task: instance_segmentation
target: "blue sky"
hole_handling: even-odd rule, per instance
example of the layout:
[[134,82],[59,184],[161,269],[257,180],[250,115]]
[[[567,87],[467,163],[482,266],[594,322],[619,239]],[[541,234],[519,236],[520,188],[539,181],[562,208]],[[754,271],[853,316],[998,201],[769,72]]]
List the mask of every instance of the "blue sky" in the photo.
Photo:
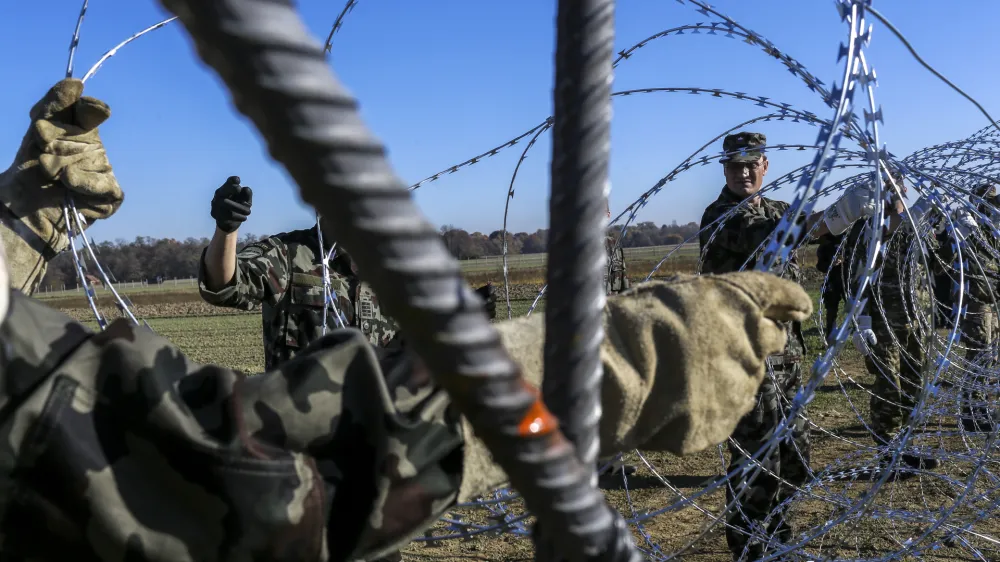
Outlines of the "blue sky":
[[[361,101],[363,118],[387,145],[394,168],[410,184],[523,133],[550,115],[555,0],[508,0],[504,2],[361,0],[335,38],[331,62],[340,78]],[[229,175],[238,175],[254,189],[254,211],[244,230],[264,234],[308,226],[313,220],[281,168],[270,161],[256,131],[233,109],[219,80],[198,61],[182,29],[175,22],[126,46],[89,81],[85,92],[109,102],[114,116],[101,130],[127,199],[118,214],[90,230],[95,239],[209,236],[215,228],[208,209],[213,192]],[[685,94],[656,93],[618,98],[614,103],[611,206],[617,213],[702,144],[733,125],[766,112],[752,103]],[[813,92],[758,48],[721,36],[684,34],[655,41],[618,67],[614,90],[651,87],[704,87],[762,95],[829,118],[831,113]],[[986,125],[984,116],[917,65],[891,33],[877,25],[868,55],[880,81],[875,95],[885,114],[882,139],[899,157],[924,146],[961,138]],[[0,20],[0,67],[3,73],[0,151],[13,156],[27,121],[27,109],[65,70],[69,43],[80,5],[79,0],[50,0],[44,3],[7,2]],[[874,5],[902,30],[925,59],[981,102],[995,116],[1000,116],[997,73],[987,69],[995,55],[982,51],[1000,18],[1000,3],[964,0],[945,3],[928,0],[875,0]],[[767,38],[830,85],[842,71],[835,58],[846,30],[830,0],[779,0],[754,2],[718,0],[714,7]],[[523,144],[415,191],[416,200],[432,222],[486,232],[501,228],[508,184]],[[169,16],[153,1],[92,0],[82,30],[75,75],[81,77],[104,52],[139,30]],[[721,168],[712,164],[686,172],[644,207],[639,219],[661,223],[695,221],[722,186]],[[672,0],[623,0],[618,3],[616,44],[620,50],[666,28],[714,20]],[[549,142],[546,134],[530,153],[520,173],[508,220],[510,229],[532,231],[547,224]],[[313,34],[323,40],[345,1],[303,0],[298,6]],[[800,124],[774,123],[760,127],[772,143],[813,143],[817,129]],[[804,164],[808,154],[773,153],[769,178]],[[790,189],[778,195],[790,200]]]

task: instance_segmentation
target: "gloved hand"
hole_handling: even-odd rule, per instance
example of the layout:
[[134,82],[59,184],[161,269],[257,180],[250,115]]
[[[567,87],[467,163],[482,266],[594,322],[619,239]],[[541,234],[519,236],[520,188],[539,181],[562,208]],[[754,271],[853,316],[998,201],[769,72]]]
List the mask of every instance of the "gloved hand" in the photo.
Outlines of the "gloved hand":
[[825,222],[829,231],[835,235],[841,234],[859,219],[871,217],[875,211],[874,193],[870,187],[863,185],[857,185],[848,189],[844,195],[839,199],[827,210]]
[[474,291],[484,299],[484,307],[490,319],[496,319],[496,294],[495,287],[490,282]]
[[859,352],[866,356],[870,355],[872,349],[878,342],[872,327],[871,317],[866,315],[857,316],[857,322],[858,328],[857,332],[853,335],[852,340],[855,347]]
[[55,84],[29,112],[31,122],[12,164],[0,177],[0,236],[6,249],[11,285],[27,294],[33,293],[44,275],[48,262],[67,247],[69,242],[63,211],[67,198],[71,195],[80,216],[83,230],[98,220],[110,217],[121,205],[124,195],[114,174],[97,128],[110,117],[110,107],[95,98],[82,96],[83,84],[79,79],[64,79]]
[[[798,284],[756,271],[721,275],[679,276],[671,280],[644,283],[608,299],[604,315],[605,339],[600,351],[604,369],[601,397],[602,413],[600,424],[601,458],[635,448],[669,452],[680,455],[698,452],[729,438],[740,418],[752,409],[758,389],[765,376],[765,359],[785,349],[786,333],[780,322],[802,321],[812,313],[812,300]],[[508,351],[519,364],[526,380],[540,387],[543,369],[544,315],[537,314],[496,324]],[[494,462],[482,442],[472,436],[471,426],[464,421],[466,435],[465,462],[459,502],[467,500],[497,487],[508,479]]]
[[240,185],[240,177],[231,175],[223,185],[216,190],[211,205],[211,216],[216,220],[217,228],[226,233],[235,232],[247,219],[251,213],[252,201],[252,191],[250,187]]
[[955,229],[962,240],[967,240],[977,226],[977,222],[969,210],[964,207],[960,206],[952,214],[952,220]]
[[[922,195],[908,210],[914,223],[918,223],[929,213],[934,210],[934,206],[927,195]],[[947,205],[951,198],[946,193],[940,192],[936,192],[937,199],[941,205]]]

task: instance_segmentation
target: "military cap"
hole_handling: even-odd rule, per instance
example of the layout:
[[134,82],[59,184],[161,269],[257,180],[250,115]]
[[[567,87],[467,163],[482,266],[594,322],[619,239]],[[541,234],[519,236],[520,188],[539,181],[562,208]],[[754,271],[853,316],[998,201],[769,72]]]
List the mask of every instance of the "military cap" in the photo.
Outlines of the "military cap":
[[721,161],[724,162],[754,162],[759,160],[765,151],[766,141],[766,137],[763,133],[747,132],[740,132],[726,136],[723,142],[723,150],[726,154]]

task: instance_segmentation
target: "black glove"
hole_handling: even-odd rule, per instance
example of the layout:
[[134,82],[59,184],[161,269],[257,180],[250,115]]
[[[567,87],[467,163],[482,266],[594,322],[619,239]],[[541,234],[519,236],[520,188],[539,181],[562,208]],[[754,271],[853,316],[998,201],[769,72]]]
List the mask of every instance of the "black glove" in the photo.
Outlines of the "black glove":
[[484,308],[490,319],[496,319],[496,299],[495,288],[490,282],[488,284],[478,288],[474,291],[485,300]]
[[241,186],[239,176],[232,176],[216,191],[211,204],[211,215],[216,221],[218,229],[227,233],[235,232],[251,213],[252,199],[252,191],[250,187]]

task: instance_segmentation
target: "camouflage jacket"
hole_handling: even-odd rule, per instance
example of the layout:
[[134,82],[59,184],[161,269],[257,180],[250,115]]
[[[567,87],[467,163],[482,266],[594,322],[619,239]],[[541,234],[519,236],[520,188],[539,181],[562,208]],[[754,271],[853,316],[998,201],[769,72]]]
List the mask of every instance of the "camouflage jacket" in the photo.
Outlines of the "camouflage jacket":
[[[702,273],[719,274],[738,271],[746,263],[746,270],[753,270],[760,255],[758,250],[774,230],[789,207],[788,203],[761,197],[760,206],[745,205],[721,225],[706,228],[740,204],[741,200],[724,185],[718,198],[704,210],[700,226],[699,242],[702,259]],[[799,322],[791,322],[788,331],[788,343],[784,353],[769,359],[770,364],[793,363],[800,362],[806,351],[804,338]],[[781,277],[797,282],[801,282],[801,271],[798,263],[797,252],[793,252]]]
[[356,329],[336,329],[275,371],[251,377],[220,367],[193,363],[167,340],[120,319],[96,335],[66,316],[12,290],[9,314],[0,327],[3,414],[0,418],[0,516],[3,520],[3,557],[10,560],[214,562],[248,560],[335,562],[374,558],[396,550],[433,524],[456,500],[461,480],[463,438],[459,415],[432,382],[429,372],[404,349],[374,349]]
[[[322,312],[325,303],[319,242],[315,229],[304,229],[273,236],[245,247],[237,255],[236,276],[230,284],[217,292],[210,291],[205,284],[204,252],[199,273],[199,289],[204,300],[212,305],[248,310],[261,306],[266,370],[275,368],[322,335]],[[330,265],[330,275],[337,306],[328,309],[327,329],[336,327],[335,308],[342,313],[346,325],[360,329],[375,346],[386,346],[395,338],[397,326],[394,321],[383,314],[377,298],[369,285],[358,278],[356,266],[347,254],[339,250]]]
[[[879,298],[882,302],[882,308],[891,307],[887,314],[899,316],[909,311],[918,310],[910,302],[910,291],[915,288],[913,276],[916,270],[910,264],[915,266],[923,262],[918,259],[910,260],[907,256],[920,254],[914,246],[916,234],[908,223],[904,222],[896,231],[884,233],[882,240],[884,247],[883,253],[876,258],[873,270],[880,270],[880,276],[877,280]],[[847,234],[848,238],[845,244],[845,262],[851,262],[851,271],[845,274],[849,279],[851,287],[856,287],[864,267],[864,263],[867,258],[867,241],[870,234],[870,225],[868,221],[860,220],[853,225]],[[934,267],[934,255],[940,251],[940,245],[934,236],[926,236],[924,240],[925,248],[929,252],[928,265]],[[866,289],[865,296],[871,300],[872,286]]]
[[606,238],[606,249],[608,258],[607,269],[604,276],[605,287],[607,295],[616,294],[628,289],[630,284],[627,274],[623,248],[619,247],[616,248],[617,238],[609,234]]
[[[717,274],[737,271],[747,262],[746,270],[753,270],[760,255],[758,249],[772,233],[789,207],[788,203],[762,197],[759,206],[745,205],[720,228],[718,224],[710,228],[706,227],[739,205],[742,201],[727,188],[723,187],[722,192],[716,200],[706,208],[701,221],[699,238],[703,273]],[[797,252],[793,252],[787,268],[782,276],[798,283],[801,279],[801,273],[798,261]]]

